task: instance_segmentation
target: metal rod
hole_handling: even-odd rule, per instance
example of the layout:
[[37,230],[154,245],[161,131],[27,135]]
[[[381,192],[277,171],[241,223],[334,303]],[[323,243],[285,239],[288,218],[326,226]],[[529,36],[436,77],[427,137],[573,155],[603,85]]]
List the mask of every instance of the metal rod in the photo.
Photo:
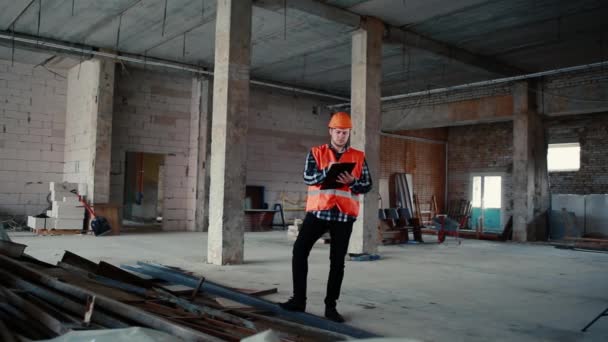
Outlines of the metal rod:
[[[160,59],[152,59],[143,56],[119,53],[114,53],[99,51],[96,47],[77,45],[70,45],[65,43],[33,38],[22,35],[14,36],[4,31],[0,31],[0,40],[14,41],[29,45],[35,45],[37,49],[58,50],[77,55],[85,55],[85,54],[134,63],[141,64],[145,66],[154,66],[212,76],[214,73],[205,69],[187,64]],[[345,101],[349,100],[348,98],[323,92],[296,87],[283,85],[259,80],[250,80],[251,84],[293,92]]]
[[447,142],[445,141],[431,139],[425,138],[415,137],[404,135],[393,134],[382,132],[380,132],[380,135],[383,136],[400,139],[407,140],[429,143],[438,144],[447,144]]
[[332,332],[306,325],[269,316],[257,313],[251,312],[247,312],[246,315],[254,318],[258,320],[262,320],[283,326],[288,328],[294,333],[301,335],[301,334],[320,335],[324,337],[331,337],[332,339],[339,340],[349,339],[349,337],[343,334]]
[[447,212],[448,204],[448,191],[449,163],[449,145],[446,141],[445,148],[445,174],[444,195],[444,212]]
[[122,13],[119,17],[119,19],[117,31],[115,46],[115,50],[118,50],[120,39],[120,35],[122,23]]
[[262,81],[250,80],[250,83],[253,84],[273,88],[299,93],[317,96],[336,99],[347,100],[348,98],[321,92],[294,87],[275,84],[273,83]]
[[189,312],[201,315],[202,314],[206,314],[213,317],[217,317],[232,323],[242,325],[250,329],[257,330],[256,326],[251,322],[236,316],[228,314],[218,310],[197,305],[186,300],[173,295],[170,293],[159,288],[148,290],[144,288],[128,284],[112,279],[97,275],[91,274],[86,278],[90,278],[104,285],[146,297],[154,297],[174,304]]
[[14,32],[14,27],[16,23],[26,12],[32,5],[36,0],[31,0],[27,6],[15,17],[7,27],[12,27]]
[[5,302],[0,301],[0,317],[6,322],[10,322],[12,328],[17,330],[16,333],[24,334],[29,338],[35,340],[41,340],[46,339],[54,333],[38,322],[30,319],[22,312]]
[[[600,62],[562,68],[527,74],[517,76],[507,77],[453,86],[422,91],[404,94],[382,97],[380,101],[384,102],[407,98],[434,94],[477,87],[512,82],[529,79],[548,76],[570,72],[591,69],[601,67],[608,66],[608,60]],[[327,106],[331,109],[349,106],[351,102]]]
[[164,36],[165,32],[165,27],[166,23],[167,13],[168,0],[165,0],[164,9],[163,19],[162,24],[162,32],[161,36]]
[[24,299],[5,288],[0,287],[0,296],[4,296],[9,303],[22,311],[39,322],[54,333],[58,335],[62,335],[68,332],[68,331],[60,321],[56,319],[48,313],[40,308],[36,305]]
[[586,332],[589,327],[593,325],[596,321],[600,319],[601,317],[608,316],[608,308],[607,308],[590,322],[580,331],[585,332]]
[[178,325],[145,311],[110,298],[79,287],[71,284],[65,283],[10,258],[0,255],[0,265],[11,272],[29,280],[46,286],[65,294],[75,297],[84,302],[90,296],[96,296],[96,306],[130,320],[138,324],[158,330],[163,331],[185,340],[218,342],[223,341],[215,337],[190,328]]
[[[358,338],[365,338],[378,337],[378,335],[367,332],[351,326],[334,322],[317,316],[302,312],[294,312],[284,310],[275,303],[239,292],[209,281],[205,281],[202,285],[203,290],[214,295],[217,295],[247,305],[255,307],[262,310],[271,312],[288,319],[314,327]],[[122,265],[123,268],[141,273],[147,274],[164,280],[183,285],[193,287],[197,286],[199,279],[193,276],[187,275],[164,266],[156,264],[150,264],[142,262],[138,262],[138,267],[127,265]]]
[[15,338],[11,332],[8,328],[4,323],[2,319],[0,319],[0,340],[4,341],[5,342],[14,342],[16,341]]

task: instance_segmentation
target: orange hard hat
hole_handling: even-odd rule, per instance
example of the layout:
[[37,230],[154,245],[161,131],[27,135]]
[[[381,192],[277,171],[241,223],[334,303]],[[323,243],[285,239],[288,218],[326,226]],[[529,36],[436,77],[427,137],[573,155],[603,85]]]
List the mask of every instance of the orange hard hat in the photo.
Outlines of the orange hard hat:
[[328,125],[329,128],[347,129],[351,129],[352,127],[352,122],[349,114],[345,112],[338,112],[333,114]]

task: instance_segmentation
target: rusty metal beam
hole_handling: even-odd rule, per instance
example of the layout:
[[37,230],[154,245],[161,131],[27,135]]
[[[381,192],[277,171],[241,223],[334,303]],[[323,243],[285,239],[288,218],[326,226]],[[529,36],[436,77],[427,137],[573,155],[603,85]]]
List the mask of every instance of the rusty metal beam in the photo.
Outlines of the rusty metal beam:
[[174,324],[168,320],[164,319],[145,311],[93,292],[74,285],[62,282],[41,272],[8,257],[0,255],[0,266],[14,274],[33,282],[49,287],[64,294],[67,294],[85,302],[89,296],[96,296],[96,306],[107,311],[125,318],[143,326],[166,332],[184,340],[197,341],[201,341],[220,342],[221,340],[213,336],[185,327]]

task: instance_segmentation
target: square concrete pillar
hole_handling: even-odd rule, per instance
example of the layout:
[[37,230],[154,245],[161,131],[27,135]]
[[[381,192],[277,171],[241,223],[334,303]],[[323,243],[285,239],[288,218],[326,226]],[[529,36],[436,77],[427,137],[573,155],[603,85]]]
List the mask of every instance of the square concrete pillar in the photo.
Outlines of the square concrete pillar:
[[544,136],[544,130],[541,118],[536,110],[535,97],[528,89],[533,86],[524,81],[513,85],[513,107],[514,113],[513,138],[513,240],[522,242],[526,241],[543,240],[546,232],[546,218],[545,213],[549,206],[547,167],[547,147]]
[[374,18],[367,18],[359,29],[352,35],[352,65],[351,88],[351,115],[353,122],[353,128],[351,136],[351,143],[353,147],[364,151],[374,184],[372,190],[363,196],[360,213],[358,218],[354,225],[349,247],[349,253],[373,253],[377,252],[378,202],[378,182],[380,158],[379,153],[380,144],[381,112],[381,80],[382,38],[384,31],[384,26],[382,22]]
[[218,265],[239,264],[243,262],[244,242],[244,217],[243,204],[245,193],[246,171],[246,147],[249,93],[252,0],[217,0],[217,9],[213,95],[212,133],[210,181],[208,253],[208,262]]
[[110,201],[111,165],[113,105],[115,82],[115,64],[113,60],[100,60],[97,112],[97,119],[95,122],[96,141],[95,139],[94,182],[93,189],[95,203],[107,203]]
[[68,85],[66,115],[64,181],[87,184],[87,198],[90,202],[105,203],[110,200],[110,183],[113,101],[115,77],[115,61],[95,58],[81,63],[68,71]]
[[194,218],[192,221],[192,225],[188,230],[201,232],[208,231],[210,170],[211,134],[211,120],[212,82],[208,78],[202,77],[195,77],[192,81],[192,91],[191,114],[189,170],[195,170],[192,179],[190,179],[189,187],[195,193],[189,200],[189,204],[192,208],[194,213]]

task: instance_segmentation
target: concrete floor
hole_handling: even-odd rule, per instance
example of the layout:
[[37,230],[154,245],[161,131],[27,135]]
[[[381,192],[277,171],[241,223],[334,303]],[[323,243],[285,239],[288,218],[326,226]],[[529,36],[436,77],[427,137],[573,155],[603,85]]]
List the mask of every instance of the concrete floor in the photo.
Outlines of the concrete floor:
[[[339,308],[352,325],[389,337],[406,337],[429,341],[608,341],[608,317],[601,318],[586,334],[579,331],[584,325],[608,306],[608,254],[561,250],[549,246],[464,240],[461,246],[455,244],[441,245],[434,244],[390,246],[379,247],[383,260],[370,262],[347,262],[345,279]],[[246,265],[219,267],[205,263],[207,238],[206,233],[148,233],[96,238],[92,236],[33,236],[28,233],[12,233],[14,241],[28,245],[27,253],[42,260],[55,263],[66,249],[96,261],[103,260],[117,265],[142,260],[182,267],[205,275],[208,279],[238,287],[259,288],[278,287],[280,293],[265,298],[278,301],[288,298],[291,292],[290,256],[292,242],[287,241],[285,232],[246,233]],[[328,267],[328,245],[317,245],[311,253],[309,280],[309,312],[321,315]]]

